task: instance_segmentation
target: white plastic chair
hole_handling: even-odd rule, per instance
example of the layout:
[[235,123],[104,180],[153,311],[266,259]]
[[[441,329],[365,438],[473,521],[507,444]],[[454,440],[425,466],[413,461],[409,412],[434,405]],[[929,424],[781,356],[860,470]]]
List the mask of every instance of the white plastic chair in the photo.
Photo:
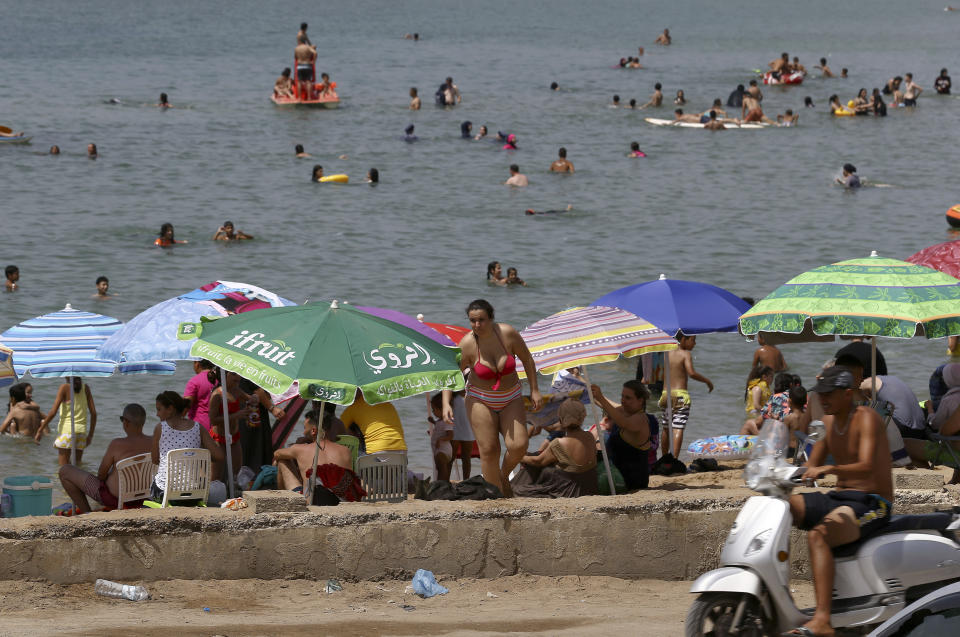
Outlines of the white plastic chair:
[[171,501],[186,500],[199,500],[204,504],[208,498],[211,476],[211,458],[210,453],[207,449],[188,448],[170,450],[167,454],[167,467],[166,486],[161,508],[167,507]]
[[367,492],[367,496],[363,498],[363,502],[375,502],[379,501],[394,502],[401,502],[407,499],[407,456],[405,451],[385,451],[359,457],[357,463],[357,471],[360,477],[362,487]]
[[116,465],[116,470],[118,478],[118,500],[117,509],[122,511],[125,503],[144,500],[150,496],[152,482],[157,470],[157,466],[153,464],[150,453],[145,453],[120,460]]

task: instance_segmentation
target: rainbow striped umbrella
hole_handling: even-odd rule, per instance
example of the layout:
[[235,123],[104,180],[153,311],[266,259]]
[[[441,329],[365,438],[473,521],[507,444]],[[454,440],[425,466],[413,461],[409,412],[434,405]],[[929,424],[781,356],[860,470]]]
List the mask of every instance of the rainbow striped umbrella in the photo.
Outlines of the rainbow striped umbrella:
[[0,345],[0,388],[10,386],[18,380],[13,365],[13,350]]
[[[565,368],[609,362],[621,357],[631,357],[646,353],[671,350],[678,348],[677,341],[645,319],[625,310],[603,306],[588,306],[568,309],[545,318],[521,331],[521,335],[532,355],[536,368],[540,373],[549,374]],[[610,493],[616,494],[605,445],[600,445],[609,483]],[[588,389],[594,420],[599,420],[592,394]],[[589,376],[584,366],[584,379],[589,387],[590,383]]]
[[927,267],[893,259],[881,258],[874,251],[869,258],[849,260],[819,267],[799,275],[778,288],[740,317],[740,330],[745,336],[765,332],[815,336],[836,335],[879,336],[897,338],[910,338],[920,335],[937,338],[960,334],[960,280]]
[[645,319],[625,310],[602,306],[588,306],[568,309],[545,318],[524,329],[521,334],[531,353],[538,372],[545,374],[551,374],[565,368],[609,362],[621,357],[632,357],[645,353],[672,350],[678,347],[677,341]]

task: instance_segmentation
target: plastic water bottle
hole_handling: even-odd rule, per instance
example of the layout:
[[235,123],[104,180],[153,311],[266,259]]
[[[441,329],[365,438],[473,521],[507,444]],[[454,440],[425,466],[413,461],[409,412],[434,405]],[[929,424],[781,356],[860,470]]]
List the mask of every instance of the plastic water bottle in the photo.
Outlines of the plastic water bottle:
[[112,581],[101,579],[97,579],[95,583],[95,592],[99,595],[113,598],[124,599],[131,601],[142,601],[149,598],[149,594],[146,588],[141,586],[123,585]]

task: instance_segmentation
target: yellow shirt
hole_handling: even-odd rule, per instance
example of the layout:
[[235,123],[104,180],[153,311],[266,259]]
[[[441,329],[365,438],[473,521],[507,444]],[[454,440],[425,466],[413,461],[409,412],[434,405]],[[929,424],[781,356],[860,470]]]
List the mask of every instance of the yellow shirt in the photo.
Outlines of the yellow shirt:
[[403,430],[398,413],[393,405],[389,403],[373,405],[356,402],[344,410],[339,418],[348,429],[353,424],[357,424],[364,436],[367,453],[398,450],[406,451]]

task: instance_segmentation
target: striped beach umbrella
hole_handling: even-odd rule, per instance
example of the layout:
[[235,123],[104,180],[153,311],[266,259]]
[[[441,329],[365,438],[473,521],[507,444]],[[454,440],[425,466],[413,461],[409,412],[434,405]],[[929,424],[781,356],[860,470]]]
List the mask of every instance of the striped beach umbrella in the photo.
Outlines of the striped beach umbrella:
[[646,320],[630,312],[618,308],[599,306],[588,306],[568,309],[540,320],[523,330],[521,334],[531,353],[538,372],[545,374],[552,374],[564,368],[609,362],[621,357],[632,357],[642,354],[676,349],[678,345],[676,340]]
[[[596,406],[589,388],[590,382],[586,366],[613,361],[621,357],[632,357],[642,354],[677,349],[678,344],[675,339],[643,318],[623,309],[601,306],[588,306],[568,309],[544,318],[521,331],[521,335],[532,355],[537,371],[544,374],[550,374],[569,367],[582,366],[594,419],[599,422]],[[605,445],[600,445],[609,483],[610,493],[614,494],[615,490]]]
[[[0,343],[14,350],[13,357],[14,369],[19,376],[30,374],[38,378],[50,378],[74,376],[107,377],[118,371],[124,374],[148,373],[161,374],[173,374],[174,364],[167,362],[138,363],[123,365],[110,361],[97,360],[94,356],[98,348],[115,332],[121,328],[122,323],[115,318],[73,309],[69,304],[62,310],[25,321],[0,334]],[[75,434],[71,417],[72,448],[76,449]],[[73,384],[69,383],[71,399],[71,415],[73,412]]]
[[18,380],[13,365],[13,351],[7,347],[0,346],[0,388],[10,386]]
[[743,314],[739,322],[742,334],[751,335],[763,332],[799,335],[807,333],[813,337],[830,335],[879,336],[893,338],[910,338],[921,335],[932,339],[960,334],[960,281],[949,275],[921,265],[880,257],[874,251],[869,258],[854,259],[819,267],[799,275],[782,285]]

